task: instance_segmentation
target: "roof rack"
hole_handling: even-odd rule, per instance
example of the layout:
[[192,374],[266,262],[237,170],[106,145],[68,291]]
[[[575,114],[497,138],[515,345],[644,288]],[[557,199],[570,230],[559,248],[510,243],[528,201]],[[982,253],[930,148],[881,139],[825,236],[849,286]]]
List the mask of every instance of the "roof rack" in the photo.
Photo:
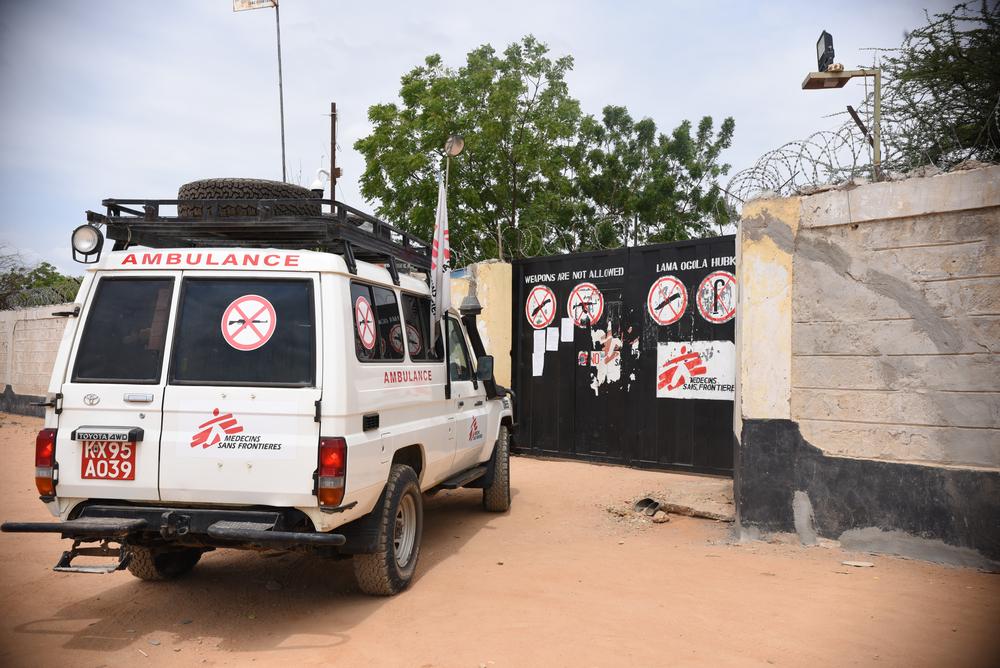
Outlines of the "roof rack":
[[[428,243],[377,218],[336,200],[315,198],[247,199],[109,199],[102,200],[106,215],[87,210],[87,222],[106,226],[107,237],[115,241],[114,250],[122,250],[137,245],[154,248],[230,246],[248,248],[274,248],[323,251],[343,255],[352,274],[357,272],[357,260],[386,263],[394,282],[399,285],[397,261],[429,274],[431,263],[431,251]],[[317,207],[316,215],[274,215],[277,206],[304,205]],[[161,214],[161,207],[196,207],[201,216],[169,216]],[[220,207],[239,207],[243,210],[258,212],[255,216],[219,216]],[[323,204],[330,206],[331,213],[320,213]]]

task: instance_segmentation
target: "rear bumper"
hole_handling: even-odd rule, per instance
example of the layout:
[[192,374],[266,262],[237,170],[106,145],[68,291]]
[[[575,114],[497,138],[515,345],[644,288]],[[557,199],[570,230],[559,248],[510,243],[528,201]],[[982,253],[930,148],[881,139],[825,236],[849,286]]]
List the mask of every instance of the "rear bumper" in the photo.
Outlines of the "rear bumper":
[[307,547],[339,547],[347,543],[344,535],[337,533],[324,533],[313,531],[300,512],[289,509],[265,509],[257,510],[111,505],[94,505],[84,506],[77,518],[61,522],[8,522],[0,526],[0,531],[27,533],[57,533],[76,540],[113,540],[132,543],[169,542],[194,545],[243,548],[262,547],[284,548]]

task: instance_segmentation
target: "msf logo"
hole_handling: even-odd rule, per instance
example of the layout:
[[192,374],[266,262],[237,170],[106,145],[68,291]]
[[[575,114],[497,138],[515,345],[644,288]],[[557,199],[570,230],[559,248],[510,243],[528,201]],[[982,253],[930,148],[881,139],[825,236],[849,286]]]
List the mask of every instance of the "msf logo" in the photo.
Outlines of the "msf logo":
[[484,437],[483,433],[481,432],[477,417],[473,416],[471,421],[470,428],[468,436],[468,440],[472,442],[483,439]]
[[198,426],[199,431],[193,436],[190,444],[192,448],[198,447],[207,448],[214,446],[221,442],[225,435],[240,434],[244,429],[230,412],[221,414],[217,407],[213,412],[213,418]]

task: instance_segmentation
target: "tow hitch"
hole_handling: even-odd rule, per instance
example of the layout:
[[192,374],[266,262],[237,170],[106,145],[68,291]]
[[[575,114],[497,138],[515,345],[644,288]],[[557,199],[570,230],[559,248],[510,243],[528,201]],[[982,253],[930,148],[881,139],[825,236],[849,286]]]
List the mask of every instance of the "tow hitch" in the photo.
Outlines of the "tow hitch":
[[[106,539],[102,540],[100,546],[92,547],[80,547],[83,541],[76,539],[70,550],[64,551],[61,558],[53,570],[61,572],[87,573],[104,574],[125,569],[128,565],[130,555],[121,543],[117,548],[110,547],[110,541]],[[79,556],[116,557],[117,561],[112,564],[72,566],[71,561]]]

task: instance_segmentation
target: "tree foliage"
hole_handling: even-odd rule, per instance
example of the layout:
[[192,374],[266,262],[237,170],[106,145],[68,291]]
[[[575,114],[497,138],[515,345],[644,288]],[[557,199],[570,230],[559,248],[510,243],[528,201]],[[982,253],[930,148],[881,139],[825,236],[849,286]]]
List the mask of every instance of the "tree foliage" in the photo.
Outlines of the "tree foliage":
[[[52,265],[45,261],[33,266],[27,266],[19,254],[6,248],[0,248],[0,309],[9,307],[12,297],[31,291],[50,292],[54,295],[62,295],[71,300],[79,287],[80,279],[63,275]],[[55,301],[65,301],[65,299],[58,299]]]
[[928,16],[928,23],[906,35],[901,46],[884,58],[881,66],[886,80],[886,90],[883,97],[883,116],[888,126],[889,149],[894,168],[905,169],[930,163],[945,169],[970,158],[994,162],[1000,160],[1000,4],[984,1],[979,4],[966,3],[958,5],[949,12]]
[[438,178],[444,164],[443,145],[450,134],[464,135],[465,150],[449,167],[449,232],[460,265],[486,258],[507,258],[687,238],[704,233],[709,224],[728,221],[715,179],[729,169],[718,162],[719,154],[732,142],[733,122],[728,118],[715,136],[711,118],[703,118],[692,135],[692,125],[685,120],[670,136],[659,135],[651,118],[634,121],[623,107],[607,106],[600,121],[585,115],[569,92],[565,77],[573,65],[572,57],[551,58],[545,45],[529,35],[500,53],[486,44],[468,53],[464,66],[449,69],[436,54],[402,77],[398,103],[375,104],[368,110],[373,131],[354,145],[367,161],[361,180],[363,196],[377,202],[377,212],[408,231],[429,239],[433,228]]
[[709,224],[724,225],[729,222],[729,212],[722,204],[720,188],[716,180],[728,171],[729,165],[718,163],[721,151],[730,146],[734,128],[734,120],[728,117],[714,136],[712,117],[703,117],[693,135],[691,123],[685,120],[669,135],[658,134],[654,121],[648,117],[635,122],[623,106],[609,106],[604,109],[601,121],[585,116],[580,127],[581,162],[577,167],[577,178],[584,200],[585,226],[593,230],[598,246],[621,245],[640,245],[702,236],[710,231]]

